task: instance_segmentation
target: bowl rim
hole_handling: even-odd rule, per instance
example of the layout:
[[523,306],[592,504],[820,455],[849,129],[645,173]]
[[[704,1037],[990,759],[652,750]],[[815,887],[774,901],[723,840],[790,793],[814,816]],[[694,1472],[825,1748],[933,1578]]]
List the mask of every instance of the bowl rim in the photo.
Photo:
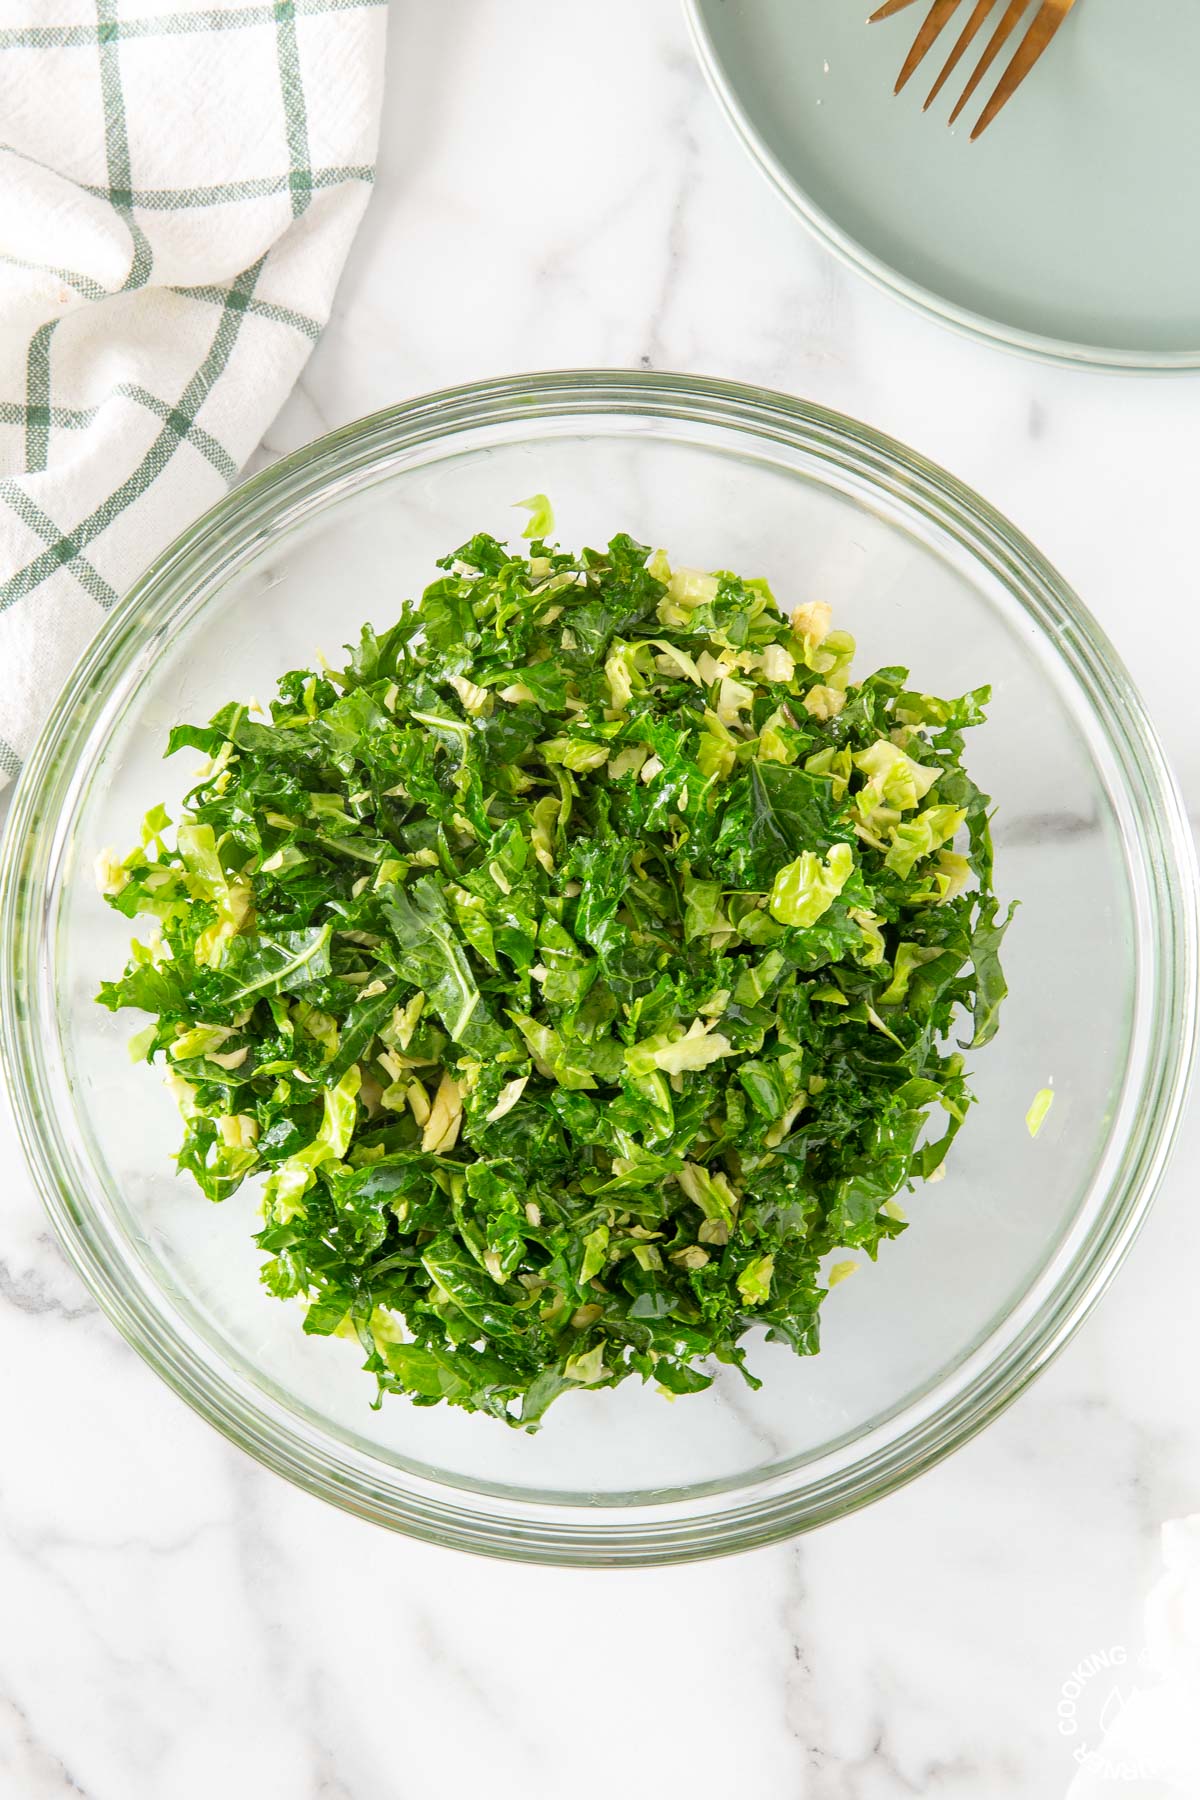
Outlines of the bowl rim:
[[680,0],[696,57],[718,106],[758,168],[814,236],[846,266],[919,313],[977,342],[1052,365],[1121,374],[1180,373],[1200,370],[1200,346],[1178,350],[1144,351],[1062,339],[1029,331],[962,306],[909,277],[861,243],[818,204],[770,148],[751,117],[725,67],[704,14],[704,0]]
[[[233,489],[161,554],[113,609],[60,694],[19,779],[0,856],[0,1047],[25,1157],[59,1240],[103,1310],[149,1365],[226,1437],[295,1484],[351,1512],[425,1540],[516,1560],[606,1566],[686,1561],[765,1544],[843,1515],[897,1488],[957,1449],[1009,1404],[1067,1342],[1111,1280],[1142,1224],[1177,1134],[1195,1054],[1200,1003],[1196,863],[1182,798],[1142,704],[1103,631],[1024,534],[954,477],[896,441],[848,417],[783,394],[710,378],[645,371],[583,370],[514,376],[442,390],[393,406],[323,436]],[[444,1485],[360,1456],[335,1440],[318,1438],[261,1390],[250,1396],[213,1365],[191,1356],[184,1336],[109,1259],[84,1195],[72,1189],[66,1132],[44,1097],[37,989],[53,982],[48,873],[61,799],[102,714],[105,679],[158,634],[201,581],[240,559],[282,519],[400,451],[436,443],[469,428],[564,419],[583,422],[591,415],[720,428],[823,458],[873,491],[925,516],[998,576],[1034,622],[1054,627],[1057,652],[1094,709],[1133,811],[1149,929],[1150,1037],[1134,1124],[1105,1190],[1105,1215],[1052,1278],[1044,1270],[1030,1289],[1048,1296],[948,1402],[900,1409],[905,1428],[840,1467],[796,1487],[790,1471],[742,1490],[627,1508],[532,1502]]]

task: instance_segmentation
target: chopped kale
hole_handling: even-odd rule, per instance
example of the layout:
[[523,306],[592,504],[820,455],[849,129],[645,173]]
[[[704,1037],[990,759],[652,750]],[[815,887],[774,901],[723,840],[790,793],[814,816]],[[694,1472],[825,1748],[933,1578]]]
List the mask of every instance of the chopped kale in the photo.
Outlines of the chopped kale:
[[[151,914],[158,930],[98,999],[154,1015],[132,1052],[163,1064],[186,1124],[179,1164],[214,1201],[263,1176],[262,1280],[273,1295],[305,1302],[304,1330],[358,1339],[379,1388],[535,1426],[559,1393],[641,1375],[674,1396],[710,1385],[709,1358],[744,1368],[743,1337],[755,1325],[802,1353],[815,1352],[831,1251],[866,1251],[905,1229],[894,1195],[937,1172],[971,1102],[956,1023],[989,1040],[1005,993],[986,799],[962,768],[963,731],[983,720],[987,689],[947,702],[911,690],[901,667],[850,682],[853,642],[818,601],[785,616],[764,581],[671,567],[628,537],[570,556],[537,536],[524,556],[480,535],[441,562],[441,575],[383,636],[365,627],[345,670],[285,674],[267,719],[236,703],[169,739],[212,759],[175,830],[156,807],[133,854],[100,858],[101,890],[123,915]],[[534,529],[549,533],[549,506],[536,496]]]

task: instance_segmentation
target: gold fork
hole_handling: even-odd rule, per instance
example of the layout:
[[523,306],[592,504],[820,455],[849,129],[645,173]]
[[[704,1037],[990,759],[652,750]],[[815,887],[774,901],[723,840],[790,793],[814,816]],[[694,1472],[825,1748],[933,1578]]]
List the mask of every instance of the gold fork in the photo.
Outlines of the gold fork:
[[[1076,0],[1040,0],[1036,13],[970,135],[973,142],[986,129],[1032,69],[1064,21]],[[1031,0],[1009,0],[948,120],[953,125],[1028,9]],[[934,0],[915,38],[896,83],[895,92],[900,93],[963,0]],[[928,109],[983,26],[996,0],[977,0],[923,106]],[[916,0],[886,0],[871,16],[869,23],[889,18],[913,4]]]

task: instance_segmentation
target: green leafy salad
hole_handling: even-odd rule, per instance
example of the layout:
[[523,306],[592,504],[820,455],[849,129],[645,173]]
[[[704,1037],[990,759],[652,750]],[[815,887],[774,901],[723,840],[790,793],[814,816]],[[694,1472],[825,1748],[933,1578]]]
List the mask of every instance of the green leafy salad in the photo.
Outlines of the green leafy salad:
[[131,1053],[162,1064],[186,1125],[178,1163],[214,1202],[262,1176],[262,1280],[272,1295],[303,1304],[304,1331],[356,1339],[380,1391],[457,1405],[530,1428],[566,1388],[612,1386],[634,1373],[676,1396],[709,1387],[713,1360],[742,1368],[749,1329],[814,1353],[833,1251],[866,1252],[905,1229],[897,1193],[937,1174],[972,1101],[961,1049],[988,1042],[1005,992],[986,798],[962,767],[963,730],[982,721],[987,688],[947,701],[915,690],[899,666],[851,681],[852,641],[819,600],[783,612],[765,581],[677,568],[625,535],[576,556],[554,548],[542,496],[525,556],[482,534],[443,559],[440,578],[381,636],[366,626],[345,670],[286,673],[267,714],[239,702],[169,737],[210,759],[176,826],[155,808],[133,853],[100,857],[100,887],[118,912],[158,922],[99,1002],[153,1014]]

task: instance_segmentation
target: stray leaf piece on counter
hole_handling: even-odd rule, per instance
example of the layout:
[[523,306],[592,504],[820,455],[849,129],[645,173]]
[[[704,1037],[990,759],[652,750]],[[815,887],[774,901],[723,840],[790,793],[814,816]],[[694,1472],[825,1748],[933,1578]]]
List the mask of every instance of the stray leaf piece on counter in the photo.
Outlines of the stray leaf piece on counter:
[[426,1406],[445,1402],[533,1429],[558,1395],[640,1377],[674,1398],[709,1387],[717,1364],[743,1366],[752,1327],[804,1354],[817,1351],[820,1301],[859,1264],[826,1260],[841,1249],[870,1257],[907,1227],[894,1195],[937,1174],[973,1100],[957,1030],[986,1045],[1006,990],[998,955],[1007,920],[993,895],[989,803],[963,768],[964,731],[983,721],[987,689],[947,701],[918,692],[900,666],[851,681],[853,642],[818,597],[786,614],[764,580],[676,567],[626,535],[574,555],[551,546],[552,511],[538,494],[520,553],[481,533],[446,557],[423,597],[383,633],[364,626],[344,668],[286,672],[266,716],[234,700],[205,725],[177,726],[169,742],[210,758],[176,826],[156,807],[129,856],[103,852],[97,878],[108,905],[154,929],[99,1001],[149,1014],[135,1056],[162,1065],[185,1124],[178,1164],[216,1202],[251,1177],[262,1185],[262,1281],[273,1296],[302,1302],[304,1332],[356,1342],[378,1389]]

